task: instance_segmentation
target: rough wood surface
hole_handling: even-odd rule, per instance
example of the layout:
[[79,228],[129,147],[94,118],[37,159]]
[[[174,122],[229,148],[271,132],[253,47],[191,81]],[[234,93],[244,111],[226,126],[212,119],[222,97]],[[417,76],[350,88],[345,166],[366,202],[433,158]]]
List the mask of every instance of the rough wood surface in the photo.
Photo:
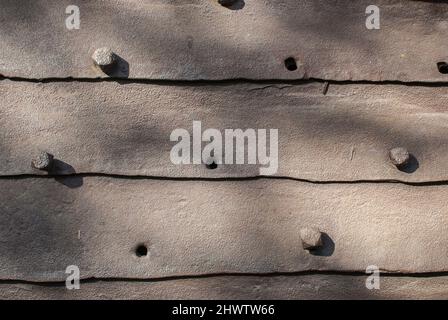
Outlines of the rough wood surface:
[[271,300],[282,299],[393,299],[448,299],[448,278],[444,276],[413,277],[405,276],[394,277],[384,276],[380,277],[380,290],[368,290],[365,285],[367,275],[318,275],[276,276],[224,276],[189,279],[181,279],[165,281],[100,281],[81,283],[79,290],[67,290],[63,284],[58,285],[17,283],[0,283],[0,299],[146,299],[267,299]]
[[[65,280],[67,265],[79,265],[82,278],[96,277],[151,278],[205,274],[293,272],[315,270],[364,271],[368,265],[375,265],[386,272],[429,272],[448,271],[448,232],[447,209],[448,189],[444,186],[417,187],[398,184],[346,184],[316,185],[302,182],[259,179],[252,181],[170,181],[146,179],[131,180],[101,177],[71,177],[57,179],[45,178],[3,179],[0,200],[2,205],[0,219],[0,278],[45,281]],[[312,253],[302,248],[299,230],[305,226],[317,226],[324,234],[322,248]],[[140,258],[135,255],[137,244],[146,244],[149,255]]]
[[[177,128],[184,128],[192,134],[193,120],[202,121],[202,128],[230,129],[278,129],[278,176],[319,181],[395,180],[411,182],[448,181],[448,113],[446,108],[448,89],[444,87],[414,87],[394,85],[331,85],[326,96],[322,95],[322,83],[295,85],[279,84],[168,85],[105,82],[101,83],[72,82],[66,83],[30,83],[5,80],[0,82],[0,175],[43,174],[30,166],[31,159],[42,149],[53,154],[59,162],[52,174],[96,173],[169,177],[217,178],[221,177],[251,177],[260,175],[260,165],[222,165],[211,171],[203,165],[174,165],[170,159],[170,150],[177,143],[170,141],[170,133]],[[416,160],[407,172],[399,171],[389,160],[388,151],[395,147],[406,147]]]
[[[447,59],[448,45],[445,40],[448,35],[448,15],[447,4],[440,1],[410,1],[376,0],[374,4],[380,8],[380,30],[367,30],[366,25],[366,8],[373,2],[365,0],[307,1],[287,0],[278,1],[262,0],[241,0],[237,6],[241,10],[230,10],[219,5],[216,0],[118,0],[100,1],[42,0],[1,0],[0,23],[1,27],[0,73],[7,76],[31,78],[60,77],[102,77],[107,75],[94,68],[90,57],[97,48],[107,46],[113,49],[121,58],[118,70],[111,75],[122,77],[180,80],[245,78],[260,79],[284,79],[317,78],[337,80],[366,80],[447,81],[447,76],[438,72],[436,63]],[[66,7],[74,4],[80,7],[80,30],[67,30],[65,21],[69,15],[65,13]],[[284,60],[289,57],[295,57],[298,69],[292,72],[285,69]]]

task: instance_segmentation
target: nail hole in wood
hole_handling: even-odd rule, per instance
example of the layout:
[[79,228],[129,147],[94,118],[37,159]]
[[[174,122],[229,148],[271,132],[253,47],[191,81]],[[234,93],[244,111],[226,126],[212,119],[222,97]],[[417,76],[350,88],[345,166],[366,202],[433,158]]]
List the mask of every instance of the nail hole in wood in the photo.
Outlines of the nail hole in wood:
[[444,74],[448,74],[448,63],[444,62],[438,62],[437,65],[437,67],[440,73]]
[[148,250],[146,246],[147,245],[141,244],[137,246],[135,250],[135,253],[137,257],[142,257],[147,256],[148,252]]
[[284,64],[285,62],[285,67],[290,71],[294,71],[298,69],[296,61],[293,57],[288,57],[290,58],[285,59]]

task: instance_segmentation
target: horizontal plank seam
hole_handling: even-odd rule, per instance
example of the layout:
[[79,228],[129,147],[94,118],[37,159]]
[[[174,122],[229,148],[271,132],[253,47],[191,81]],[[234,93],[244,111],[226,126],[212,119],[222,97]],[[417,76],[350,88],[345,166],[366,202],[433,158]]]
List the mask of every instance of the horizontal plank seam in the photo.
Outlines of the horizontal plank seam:
[[[390,80],[336,80],[320,78],[311,78],[291,80],[273,79],[260,79],[238,78],[219,80],[209,80],[205,79],[189,80],[152,79],[140,78],[120,78],[116,77],[102,78],[78,78],[70,77],[60,78],[56,77],[40,78],[9,77],[0,74],[0,81],[8,80],[16,82],[43,83],[56,83],[79,82],[93,83],[112,82],[116,82],[129,84],[136,83],[144,84],[165,85],[191,86],[210,85],[228,85],[245,83],[262,84],[281,84],[300,85],[314,83],[346,85],[360,84],[371,85],[397,85],[410,86],[433,87],[448,87],[448,81],[412,81]],[[284,89],[280,87],[279,89]]]
[[154,180],[177,181],[208,181],[213,182],[240,181],[269,180],[286,180],[314,184],[400,184],[419,187],[420,186],[441,186],[448,185],[448,180],[441,180],[414,182],[411,182],[394,179],[360,180],[329,180],[327,181],[297,178],[286,176],[262,176],[264,175],[241,177],[171,177],[163,176],[141,175],[129,175],[102,173],[77,173],[73,174],[51,174],[47,175],[31,174],[0,175],[0,180],[14,180],[37,179],[57,179],[82,177],[105,177],[117,179],[138,180]]
[[[258,277],[262,278],[277,277],[296,277],[325,275],[330,276],[346,276],[365,277],[369,275],[369,274],[359,271],[334,271],[308,270],[310,271],[290,272],[254,273],[213,273],[190,275],[168,276],[163,277],[147,278],[117,277],[92,277],[82,278],[79,282],[84,283],[113,282],[141,282],[143,283],[176,281],[181,280],[188,280],[214,278],[231,277]],[[393,271],[384,270],[380,270],[381,277],[398,278],[403,278],[407,277],[412,278],[425,278],[448,277],[448,271],[444,272],[433,272],[413,273]],[[30,284],[42,286],[65,286],[65,281],[48,281],[50,280],[41,281],[14,279],[0,279],[0,284]]]

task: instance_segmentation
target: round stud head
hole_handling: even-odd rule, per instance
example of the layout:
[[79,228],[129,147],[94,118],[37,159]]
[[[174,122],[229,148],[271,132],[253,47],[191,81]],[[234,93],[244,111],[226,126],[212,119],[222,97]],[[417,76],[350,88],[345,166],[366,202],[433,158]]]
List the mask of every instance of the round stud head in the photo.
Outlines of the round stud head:
[[409,163],[410,158],[410,154],[409,153],[406,149],[401,147],[396,147],[398,148],[394,148],[389,151],[389,157],[393,164],[398,167],[404,166]]
[[92,58],[95,64],[100,67],[102,68],[107,67],[109,67],[115,64],[116,60],[116,56],[110,48],[103,47],[98,49],[93,53]]
[[42,152],[34,159],[33,159],[31,163],[32,167],[33,167],[40,170],[50,170],[53,164],[53,155],[50,154],[46,152]]
[[312,227],[305,227],[307,228],[302,228],[300,231],[300,235],[302,242],[303,248],[307,250],[311,250],[316,249],[322,246],[322,234],[320,230],[316,228]]

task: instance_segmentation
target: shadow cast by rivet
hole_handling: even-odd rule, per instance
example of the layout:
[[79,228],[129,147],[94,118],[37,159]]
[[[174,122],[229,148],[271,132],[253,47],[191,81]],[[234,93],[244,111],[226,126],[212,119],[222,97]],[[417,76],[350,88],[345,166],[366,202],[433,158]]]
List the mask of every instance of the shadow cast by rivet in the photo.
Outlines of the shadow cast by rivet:
[[330,256],[334,253],[335,247],[335,243],[327,233],[322,233],[321,238],[322,242],[322,246],[316,249],[308,251],[313,255],[318,256]]
[[[49,172],[50,174],[59,175],[72,175],[76,173],[75,169],[67,163],[58,159],[54,159],[52,168]],[[59,177],[55,177],[55,181],[56,181],[70,188],[77,188],[83,186],[83,178],[80,176],[61,176]]]
[[410,154],[408,163],[406,165],[402,166],[398,166],[397,168],[401,171],[409,174],[415,172],[419,167],[419,163],[417,159],[411,154]]
[[121,57],[116,54],[115,55],[116,62],[111,66],[109,67],[102,67],[100,68],[104,73],[110,77],[119,78],[127,78],[129,77],[130,67],[128,62]]

